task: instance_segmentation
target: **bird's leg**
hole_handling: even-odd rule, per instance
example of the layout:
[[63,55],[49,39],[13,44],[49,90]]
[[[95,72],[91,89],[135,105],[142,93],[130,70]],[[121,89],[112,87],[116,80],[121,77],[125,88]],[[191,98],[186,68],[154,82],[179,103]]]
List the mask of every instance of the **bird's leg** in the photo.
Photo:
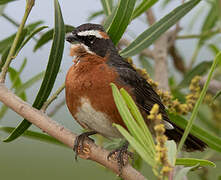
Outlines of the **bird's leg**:
[[83,152],[83,145],[85,138],[87,138],[94,142],[94,140],[88,137],[95,134],[97,134],[97,132],[95,131],[91,131],[89,132],[85,132],[77,136],[74,142],[74,147],[73,149],[75,153],[75,160],[77,160],[77,155],[78,157],[79,152]]
[[128,161],[128,157],[129,157],[133,159],[133,153],[128,151],[127,148],[128,150],[129,143],[126,141],[121,147],[114,150],[110,152],[108,156],[107,157],[108,160],[114,155],[117,161],[119,170],[119,175],[123,174],[122,173],[122,169],[124,165],[125,166],[126,165]]

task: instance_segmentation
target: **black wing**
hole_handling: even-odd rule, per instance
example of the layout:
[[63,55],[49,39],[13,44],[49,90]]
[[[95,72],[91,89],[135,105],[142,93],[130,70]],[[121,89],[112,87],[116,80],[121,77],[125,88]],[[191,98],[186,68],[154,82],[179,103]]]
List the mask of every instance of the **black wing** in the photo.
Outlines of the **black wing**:
[[[153,89],[149,83],[139,74],[136,71],[130,64],[126,62],[118,61],[118,63],[114,63],[109,65],[114,65],[119,75],[119,83],[132,87],[132,91],[136,98],[136,105],[143,110],[148,114],[154,104],[158,104],[159,106],[159,111],[162,115],[164,121],[168,122],[174,127],[172,128],[166,129],[165,135],[166,134],[167,135],[169,139],[173,139],[177,142],[179,142],[181,138],[184,131],[176,125],[170,121],[165,111],[165,108],[161,101],[159,96],[158,95]],[[206,145],[205,143],[194,136],[190,134],[185,142],[185,149],[188,151],[201,150],[201,151],[205,149]]]

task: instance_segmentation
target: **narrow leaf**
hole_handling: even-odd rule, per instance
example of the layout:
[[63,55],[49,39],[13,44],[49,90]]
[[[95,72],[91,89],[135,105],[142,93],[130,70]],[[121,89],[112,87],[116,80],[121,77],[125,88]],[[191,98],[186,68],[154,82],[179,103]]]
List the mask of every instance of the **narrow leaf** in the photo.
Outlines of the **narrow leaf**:
[[127,57],[132,56],[137,54],[149,46],[157,39],[166,31],[172,26],[185,15],[195,6],[202,0],[191,0],[178,7],[171,12],[160,20],[154,24],[148,29],[145,31],[132,42],[128,47],[124,49],[120,52],[121,56],[126,58]]
[[33,30],[28,37],[24,40],[19,48],[16,52],[16,57],[20,51],[28,42],[31,38],[32,38],[38,33],[44,29],[48,27],[49,26],[42,26],[38,28]]
[[173,166],[175,166],[176,159],[177,149],[176,143],[172,140],[168,140],[167,142],[166,140],[166,145],[167,149],[168,153],[167,151],[168,159],[169,163]]
[[[129,131],[134,138],[146,149],[153,158],[155,155],[155,150],[152,149],[154,148],[152,145],[150,142],[149,144],[145,134],[142,130],[138,125],[134,119],[127,106],[125,101],[119,91],[117,87],[112,83],[111,84],[112,90],[114,98],[115,103],[122,118]],[[153,148],[149,148],[152,147],[153,147]]]
[[219,90],[213,98],[212,101],[213,103],[221,94],[221,90],[220,91]]
[[[42,142],[44,142],[52,144],[60,145],[66,147],[64,144],[52,137],[42,133],[32,131],[28,130],[21,135],[24,137],[26,137],[31,139],[38,140]],[[0,131],[3,131],[9,133],[13,132],[15,128],[13,127],[0,126]]]
[[[65,38],[64,24],[59,4],[57,0],[54,0],[55,12],[55,28],[53,37],[53,41],[51,50],[47,67],[45,75],[39,91],[35,100],[33,104],[33,107],[40,109],[45,101],[46,101],[52,89],[59,70],[64,48],[64,36]],[[31,123],[25,119],[24,119],[9,136],[5,139],[4,138],[4,142],[9,142],[17,138],[25,132],[31,125]]]
[[[220,3],[218,1],[214,1],[214,3],[211,3],[212,5],[209,12],[208,13],[206,18],[204,18],[204,21],[201,29],[201,33],[209,31],[215,26],[217,21],[219,17],[219,11],[220,11],[218,7],[220,6],[216,3]],[[203,44],[204,41],[210,37],[211,37],[215,34],[212,33],[209,33],[208,36],[203,36],[203,37],[199,39],[199,44]]]
[[137,0],[119,0],[118,4],[114,11],[110,14],[105,22],[104,27],[109,35],[114,44],[116,45],[122,36],[125,31],[127,27],[130,22],[133,11],[135,5],[135,1]]
[[[219,152],[221,152],[221,139],[212,134],[205,130],[195,125],[193,125],[190,131],[190,133],[206,143],[210,148]],[[172,113],[168,113],[170,120],[173,122],[178,126],[183,129],[185,129],[187,125],[188,121],[181,116],[180,115],[176,115]]]
[[[26,26],[25,27],[22,32],[21,39],[20,37],[20,42],[17,48],[20,46],[22,41],[24,40],[25,36],[35,29],[35,28],[44,22],[40,21],[37,21],[35,22],[30,24]],[[14,33],[14,34],[0,41],[0,53],[4,53],[3,52],[7,47],[11,46],[12,43],[15,37],[16,33]]]
[[208,160],[201,159],[189,158],[177,158],[176,161],[176,165],[192,166],[198,165],[201,166],[210,166],[215,168],[216,166],[214,163]]
[[143,0],[135,9],[132,16],[132,19],[134,19],[139,16],[146,11],[155,4],[158,0]]
[[91,13],[89,17],[88,16],[87,20],[90,21],[99,16],[104,14],[104,12],[102,9],[101,11],[97,11],[93,13]]
[[198,164],[192,167],[186,167],[179,170],[181,171],[177,171],[179,172],[175,175],[174,180],[183,180],[183,177],[187,177],[185,176],[189,173],[188,172],[197,167],[198,167]]
[[220,49],[214,44],[209,44],[208,46],[212,53],[215,55],[218,53],[219,53]]
[[145,140],[147,139],[148,140],[147,143],[149,147],[150,148],[151,148],[154,153],[155,151],[155,146],[154,141],[152,135],[149,130],[138,108],[132,98],[127,92],[127,91],[122,88],[120,91],[130,111],[135,119],[137,123],[143,131],[143,133],[145,136],[146,137]]
[[[20,76],[20,73],[13,68],[11,66],[8,70],[10,79],[11,79],[11,83],[12,82],[14,87],[13,88],[17,89],[17,87],[21,86],[22,82],[19,76]],[[27,100],[26,95],[24,92],[22,93],[21,93],[19,97],[22,99],[26,101]]]
[[0,5],[9,3],[10,2],[17,1],[15,0],[0,0]]
[[213,73],[215,70],[216,66],[221,59],[221,52],[219,52],[214,59],[214,60],[209,72],[208,77],[205,83],[198,99],[194,107],[189,121],[181,139],[178,148],[178,152],[180,152],[188,135],[192,127],[193,123],[196,118],[199,108],[206,94],[207,90],[209,86],[209,84],[212,78]]
[[130,135],[124,128],[117,124],[114,124],[114,125],[122,135],[126,138],[129,143],[136,151],[142,158],[144,160],[152,167],[155,165],[155,161],[152,156],[151,157],[149,153],[147,153],[147,152],[139,142],[135,140],[135,138]]
[[11,47],[9,46],[5,48],[2,53],[0,64],[0,71],[1,73],[2,68],[6,61],[8,55]]
[[41,72],[36,75],[32,77],[22,84],[16,88],[15,94],[19,95],[18,96],[22,93],[27,89],[29,88],[35,83],[43,78],[45,74],[44,70],[43,72]]
[[[18,84],[18,86],[16,88],[14,93],[20,97],[25,100],[26,98],[25,90],[32,86],[32,85],[44,77],[45,72],[42,72],[38,74],[28,80],[24,83],[22,84]],[[0,111],[0,119],[2,119],[7,111],[8,109],[8,107],[4,105],[3,105]],[[25,95],[25,99],[24,97]]]
[[183,79],[179,84],[177,88],[182,88],[188,86],[189,86],[190,83],[193,78],[197,75],[201,76],[202,75],[206,74],[211,66],[212,65],[212,61],[204,61],[200,63],[192,69],[185,74]]
[[111,14],[113,7],[113,0],[101,0],[101,1],[103,8],[104,11],[107,16]]

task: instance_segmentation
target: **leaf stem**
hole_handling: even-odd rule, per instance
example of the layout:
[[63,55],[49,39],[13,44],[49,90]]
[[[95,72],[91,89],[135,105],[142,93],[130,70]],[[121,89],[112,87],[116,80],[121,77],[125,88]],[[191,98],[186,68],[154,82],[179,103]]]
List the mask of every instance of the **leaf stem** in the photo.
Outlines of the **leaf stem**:
[[194,121],[197,115],[199,108],[199,107],[201,104],[206,94],[206,92],[207,90],[212,77],[213,71],[214,73],[215,68],[219,61],[221,61],[221,50],[216,56],[212,65],[210,69],[210,71],[207,79],[199,98],[196,103],[194,107],[193,112],[187,125],[183,135],[179,144],[177,153],[178,155],[181,150],[188,135],[192,127]]
[[63,90],[65,87],[65,83],[63,83],[51,97],[46,101],[45,102],[42,107],[41,110],[43,110],[45,112],[47,108],[57,97]]
[[2,71],[0,75],[0,82],[3,83],[5,82],[6,75],[11,62],[14,57],[13,57],[15,53],[17,44],[18,44],[20,37],[22,33],[22,31],[27,20],[29,13],[30,15],[31,10],[34,5],[35,0],[26,0],[26,6],[24,16],[23,16],[21,24],[20,24],[14,40],[8,55],[5,63],[3,67],[2,66]]

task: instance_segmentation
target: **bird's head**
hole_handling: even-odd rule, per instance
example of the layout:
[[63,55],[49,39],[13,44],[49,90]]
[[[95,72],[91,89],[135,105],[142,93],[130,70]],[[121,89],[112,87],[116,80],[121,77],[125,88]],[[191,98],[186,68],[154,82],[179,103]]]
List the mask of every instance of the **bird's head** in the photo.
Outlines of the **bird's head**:
[[72,44],[71,47],[71,55],[78,56],[84,55],[85,53],[88,54],[95,54],[99,56],[104,57],[108,52],[111,53],[112,51],[116,51],[114,44],[112,42],[102,26],[98,24],[94,24],[86,23],[88,24],[83,24],[75,28],[71,33],[67,34],[66,39],[66,40]]

